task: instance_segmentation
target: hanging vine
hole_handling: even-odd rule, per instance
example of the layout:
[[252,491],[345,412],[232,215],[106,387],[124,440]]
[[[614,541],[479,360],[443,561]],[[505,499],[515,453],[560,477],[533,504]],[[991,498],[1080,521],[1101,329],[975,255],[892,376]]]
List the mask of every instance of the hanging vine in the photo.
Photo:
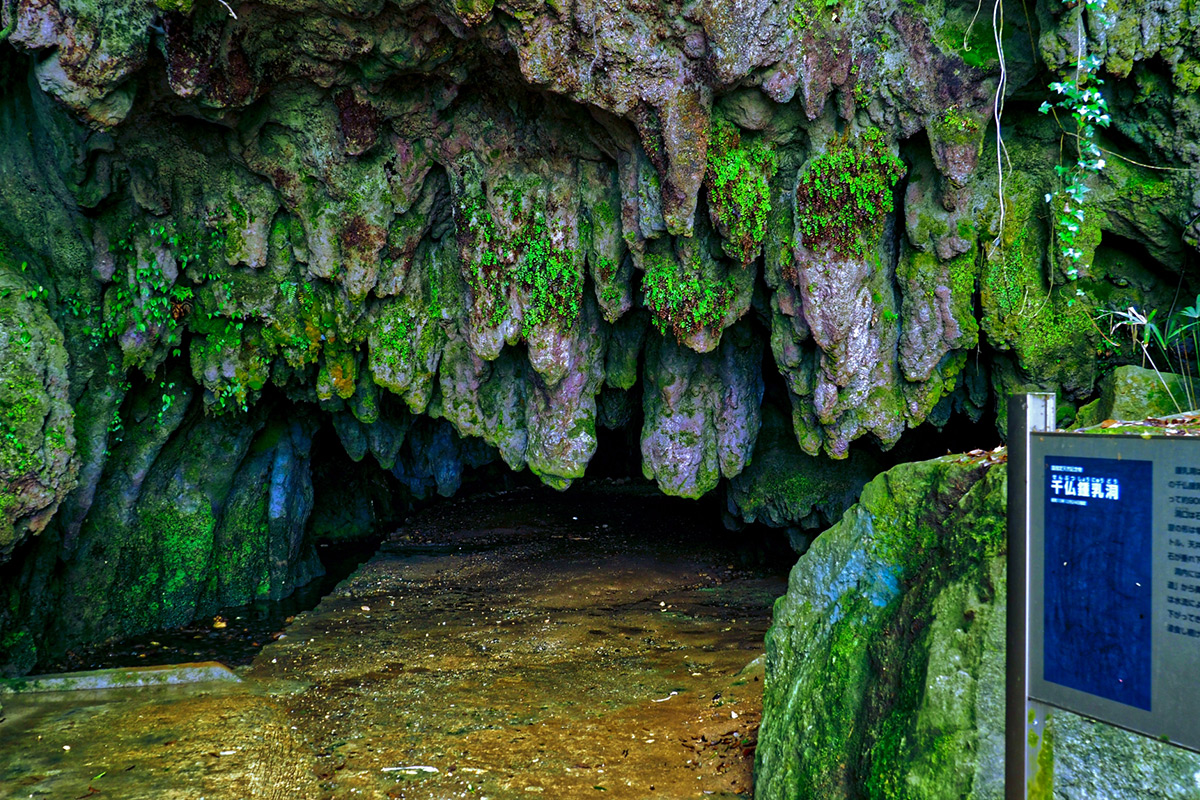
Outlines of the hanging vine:
[[[1045,195],[1045,201],[1050,204],[1060,201],[1062,209],[1054,214],[1054,224],[1059,253],[1068,265],[1066,275],[1072,281],[1079,276],[1080,269],[1089,266],[1081,261],[1085,253],[1076,244],[1086,216],[1084,198],[1090,191],[1087,182],[1088,178],[1103,171],[1106,162],[1095,140],[1098,128],[1108,127],[1111,121],[1106,100],[1099,88],[1105,82],[1096,75],[1104,62],[1099,57],[1087,53],[1087,36],[1082,11],[1076,16],[1077,46],[1074,73],[1068,80],[1052,82],[1049,87],[1060,97],[1054,103],[1045,100],[1039,110],[1047,115],[1057,108],[1067,111],[1076,122],[1076,156],[1074,164],[1056,164],[1055,171],[1064,184],[1058,189]],[[1085,8],[1096,24],[1103,25],[1106,20],[1104,10],[1105,0],[1086,0]],[[1082,290],[1077,289],[1076,294],[1082,296]],[[1070,6],[1072,0],[1064,0]]]

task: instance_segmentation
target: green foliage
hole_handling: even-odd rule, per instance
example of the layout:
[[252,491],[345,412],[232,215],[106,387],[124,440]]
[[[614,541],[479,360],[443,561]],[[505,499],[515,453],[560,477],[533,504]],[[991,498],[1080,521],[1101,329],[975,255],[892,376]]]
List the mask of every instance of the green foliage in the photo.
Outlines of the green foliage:
[[[1056,208],[1054,226],[1060,255],[1068,265],[1067,276],[1071,279],[1078,277],[1079,269],[1087,265],[1080,262],[1085,254],[1077,239],[1084,227],[1084,198],[1090,190],[1086,183],[1088,177],[1101,171],[1106,163],[1095,140],[1098,127],[1108,127],[1111,122],[1106,101],[1098,88],[1105,82],[1096,75],[1104,61],[1097,56],[1085,54],[1087,38],[1081,13],[1077,25],[1078,49],[1074,73],[1067,80],[1051,83],[1050,88],[1061,97],[1053,104],[1044,101],[1039,110],[1048,115],[1057,107],[1066,110],[1076,122],[1076,159],[1073,165],[1056,164],[1055,169],[1064,186],[1044,196],[1047,203],[1060,202],[1061,209]],[[1105,0],[1086,0],[1086,8],[1101,25],[1105,18],[1103,11]],[[1075,0],[1062,0],[1072,6]]]
[[[105,293],[103,319],[90,329],[93,345],[116,338],[132,330],[153,336],[169,336],[181,325],[181,320],[191,312],[194,294],[190,287],[179,285],[167,278],[155,255],[148,263],[138,260],[135,243],[135,231],[132,226],[127,235],[116,242],[112,253],[116,264],[112,284]],[[151,251],[166,247],[176,248],[180,244],[177,234],[169,234],[163,225],[157,224],[149,230]],[[127,350],[125,368],[140,366],[149,357],[151,349]],[[178,253],[176,259],[181,273],[195,256],[191,253]]]
[[760,251],[765,237],[767,220],[771,210],[769,182],[778,169],[778,160],[772,148],[760,139],[745,145],[736,126],[719,118],[714,118],[710,136],[705,179],[710,206],[715,213],[720,231],[728,241],[728,254],[743,264],[752,261]]
[[478,259],[466,263],[466,277],[468,285],[475,298],[476,306],[484,308],[484,317],[481,321],[494,326],[502,322],[506,312],[506,296],[508,280],[497,250],[503,244],[493,217],[482,199],[474,198],[460,207],[459,230],[471,236],[485,248]]
[[[195,334],[189,345],[194,371],[199,376],[203,364],[214,361],[235,362],[234,376],[222,374],[205,384],[211,395],[207,408],[217,413],[238,409],[248,411],[251,395],[264,385],[273,355],[282,347],[294,367],[316,361],[322,339],[312,294],[285,280],[279,290],[287,303],[265,331],[247,313],[240,310],[236,295],[238,275],[224,277],[219,273],[228,239],[220,228],[185,228],[156,223],[142,234],[133,226],[111,246],[115,264],[112,282],[104,291],[102,316],[89,329],[93,346],[118,341],[124,358],[109,368],[112,375],[137,367],[148,371],[159,362],[156,353],[181,358],[184,327]],[[176,400],[175,383],[159,379],[163,400],[156,416],[161,421]],[[163,251],[171,253],[177,271],[171,278],[158,261]],[[64,306],[71,315],[88,317],[88,307],[68,301]],[[291,321],[294,305],[308,316],[294,330],[284,323]],[[246,211],[234,202],[230,212],[237,218],[245,218]],[[110,431],[119,442],[121,421],[117,417]]]
[[[321,292],[323,284],[306,282],[285,281],[279,285],[284,302],[282,309],[285,313],[276,313],[263,331],[264,340],[273,348],[279,347],[287,363],[296,369],[318,361],[324,342],[328,338],[324,332],[333,329],[337,321],[329,309],[330,304],[327,291]],[[222,333],[227,336],[232,332],[226,328]]]
[[[477,198],[461,205],[460,228],[485,246],[480,257],[467,265],[466,278],[478,305],[483,307],[481,322],[495,326],[502,323],[507,313],[507,297],[510,287],[515,285],[528,293],[522,332],[527,336],[535,326],[554,323],[566,329],[574,324],[582,303],[583,278],[571,251],[555,246],[543,207],[535,208],[534,219],[514,241],[506,241],[482,200]],[[509,268],[502,254],[517,257],[515,268]]]
[[602,257],[598,266],[598,272],[600,279],[600,299],[606,306],[615,307],[620,303],[625,295],[625,284],[616,280],[617,267],[613,259]]
[[146,595],[160,601],[170,623],[183,624],[190,615],[191,602],[195,597],[198,583],[206,571],[212,548],[216,520],[207,502],[202,502],[191,512],[175,506],[164,505],[141,513],[141,524],[145,530],[151,532],[160,544],[162,573],[160,586],[155,586],[157,576],[152,568],[145,576],[151,579],[139,583]]
[[1084,304],[1076,303],[1074,295],[1059,287],[1047,286],[1043,276],[1046,237],[1028,224],[1013,224],[1016,233],[1001,256],[985,261],[981,283],[984,312],[983,324],[994,343],[1007,342],[1017,354],[1023,367],[1032,374],[1046,377],[1085,374],[1085,362],[1094,355],[1092,340],[1095,330]]
[[527,336],[533,327],[557,321],[564,329],[572,326],[579,314],[583,287],[582,276],[568,251],[554,248],[544,219],[539,216],[521,242],[524,253],[517,270],[517,279],[521,286],[529,292],[529,302],[525,311],[523,331]]
[[827,19],[831,19],[830,11],[840,5],[841,0],[794,0],[788,18],[789,27],[794,31],[806,30],[810,24],[815,22],[819,24]]
[[844,258],[860,258],[866,253],[866,246],[881,234],[884,216],[892,210],[894,203],[892,189],[905,172],[904,164],[888,150],[883,132],[871,127],[853,143],[848,136],[835,138],[824,153],[811,160],[801,177],[797,191],[798,228],[803,245],[813,250],[825,245]]
[[673,258],[648,252],[644,259],[645,274],[643,280],[646,306],[651,310],[653,324],[663,335],[669,330],[680,340],[705,327],[716,326],[729,310],[733,289],[729,281],[717,282],[706,277],[698,261],[689,262],[677,270]]
[[30,473],[36,473],[41,465],[42,454],[25,443],[33,439],[31,435],[41,423],[43,412],[42,394],[44,390],[36,376],[26,373],[9,375],[0,404],[0,476],[15,479]]
[[600,200],[592,209],[592,213],[597,221],[606,226],[610,227],[616,225],[618,221],[616,212],[608,201]]
[[1144,314],[1135,308],[1102,312],[1100,316],[1110,320],[1112,333],[1122,326],[1129,329],[1134,349],[1141,352],[1143,359],[1158,374],[1159,380],[1179,412],[1183,411],[1167,384],[1163,372],[1174,372],[1186,376],[1187,380],[1182,381],[1187,409],[1194,409],[1200,406],[1200,399],[1194,394],[1194,379],[1200,376],[1200,295],[1196,296],[1194,304],[1174,312],[1163,325],[1159,324],[1156,308]]

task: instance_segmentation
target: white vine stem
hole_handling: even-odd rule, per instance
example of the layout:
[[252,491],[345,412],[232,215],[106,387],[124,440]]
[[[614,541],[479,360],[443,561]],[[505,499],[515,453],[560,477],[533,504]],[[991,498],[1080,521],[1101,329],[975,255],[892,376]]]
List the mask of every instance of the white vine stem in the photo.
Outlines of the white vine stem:
[[1003,22],[1002,0],[995,0],[992,13],[993,33],[1000,66],[1000,76],[993,104],[993,113],[996,129],[996,150],[998,183],[997,192],[999,207],[999,218],[996,238],[993,242],[993,252],[1002,242],[1006,217],[1004,190],[1004,158],[1007,154],[1003,144],[1001,122],[1007,78],[1006,63],[1002,40]]

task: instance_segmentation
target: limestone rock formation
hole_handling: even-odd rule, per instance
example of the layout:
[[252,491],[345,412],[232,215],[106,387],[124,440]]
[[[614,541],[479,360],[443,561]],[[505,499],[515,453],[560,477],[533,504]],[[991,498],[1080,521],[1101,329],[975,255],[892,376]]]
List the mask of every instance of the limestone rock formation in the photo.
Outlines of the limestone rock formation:
[[43,531],[68,493],[75,488],[79,462],[75,455],[74,414],[68,398],[68,357],[61,332],[39,300],[46,294],[46,287],[19,279],[22,269],[6,264],[0,249],[0,565],[27,536]]
[[[969,2],[825,4],[801,0],[645,4],[403,0],[114,0],[11,0],[0,12],[0,346],[0,423],[0,662],[27,663],[32,641],[47,655],[86,640],[174,623],[219,604],[281,594],[312,574],[313,452],[331,429],[351,462],[391,472],[409,499],[454,491],[472,470],[499,463],[561,488],[585,475],[605,424],[638,428],[643,472],[665,492],[694,498],[725,485],[736,513],[785,527],[831,519],[875,459],[918,424],[1003,417],[1005,393],[1021,388],[1055,389],[1076,404],[1091,400],[1100,374],[1138,355],[1097,320],[1114,308],[1169,308],[1200,236],[1196,12],[1174,0],[1114,8],[1105,22],[1050,0],[1007,10],[1000,50]],[[1070,69],[1082,24],[1090,50],[1107,61],[1113,128],[1100,142],[1117,156],[1091,181],[1078,277],[1062,261],[1045,195],[1055,189],[1065,129],[1027,105]],[[797,469],[830,487],[788,500],[761,497],[777,469]],[[998,147],[992,109],[1002,73],[1008,100]],[[114,588],[142,599],[135,614],[112,608]],[[76,621],[53,619],[66,602],[90,609]],[[764,416],[777,444],[755,450]],[[144,584],[124,586],[135,563]]]
[[[842,521],[821,535],[792,571],[787,595],[778,602],[768,639],[764,713],[756,756],[756,797],[1004,798],[1004,727],[1006,592],[1006,467],[985,457],[949,456],[937,460],[900,465],[874,478]],[[1200,756],[1131,732],[1056,711],[1046,727],[1053,742],[1054,797],[1193,797]]]
[[839,520],[845,511],[856,502],[863,488],[882,468],[875,458],[865,451],[856,451],[844,460],[823,459],[803,452],[791,434],[791,418],[772,406],[765,406],[763,423],[749,467],[729,482],[727,496],[728,510],[737,518],[749,523],[759,522],[777,528],[795,528],[790,533],[794,545],[807,546],[809,538]]

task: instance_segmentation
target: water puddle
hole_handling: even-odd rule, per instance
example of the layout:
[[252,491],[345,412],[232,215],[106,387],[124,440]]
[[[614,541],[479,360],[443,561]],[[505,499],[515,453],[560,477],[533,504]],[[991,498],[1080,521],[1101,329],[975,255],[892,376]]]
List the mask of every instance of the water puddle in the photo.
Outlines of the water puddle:
[[741,565],[731,549],[713,537],[712,511],[608,487],[588,494],[525,491],[434,508],[418,517],[312,611],[301,614],[241,672],[244,683],[7,698],[0,733],[0,797],[209,798],[616,798],[748,797],[761,697],[761,649],[773,599],[785,590],[785,574]]
[[327,573],[298,588],[286,598],[221,609],[215,615],[175,629],[121,638],[88,649],[68,653],[63,659],[37,665],[38,673],[55,673],[127,667],[140,667],[173,664],[189,661],[218,661],[231,667],[249,665],[267,643],[276,639],[296,615],[312,609],[341,582],[372,556],[379,547],[373,543],[340,543],[333,545],[321,545],[322,562]]

